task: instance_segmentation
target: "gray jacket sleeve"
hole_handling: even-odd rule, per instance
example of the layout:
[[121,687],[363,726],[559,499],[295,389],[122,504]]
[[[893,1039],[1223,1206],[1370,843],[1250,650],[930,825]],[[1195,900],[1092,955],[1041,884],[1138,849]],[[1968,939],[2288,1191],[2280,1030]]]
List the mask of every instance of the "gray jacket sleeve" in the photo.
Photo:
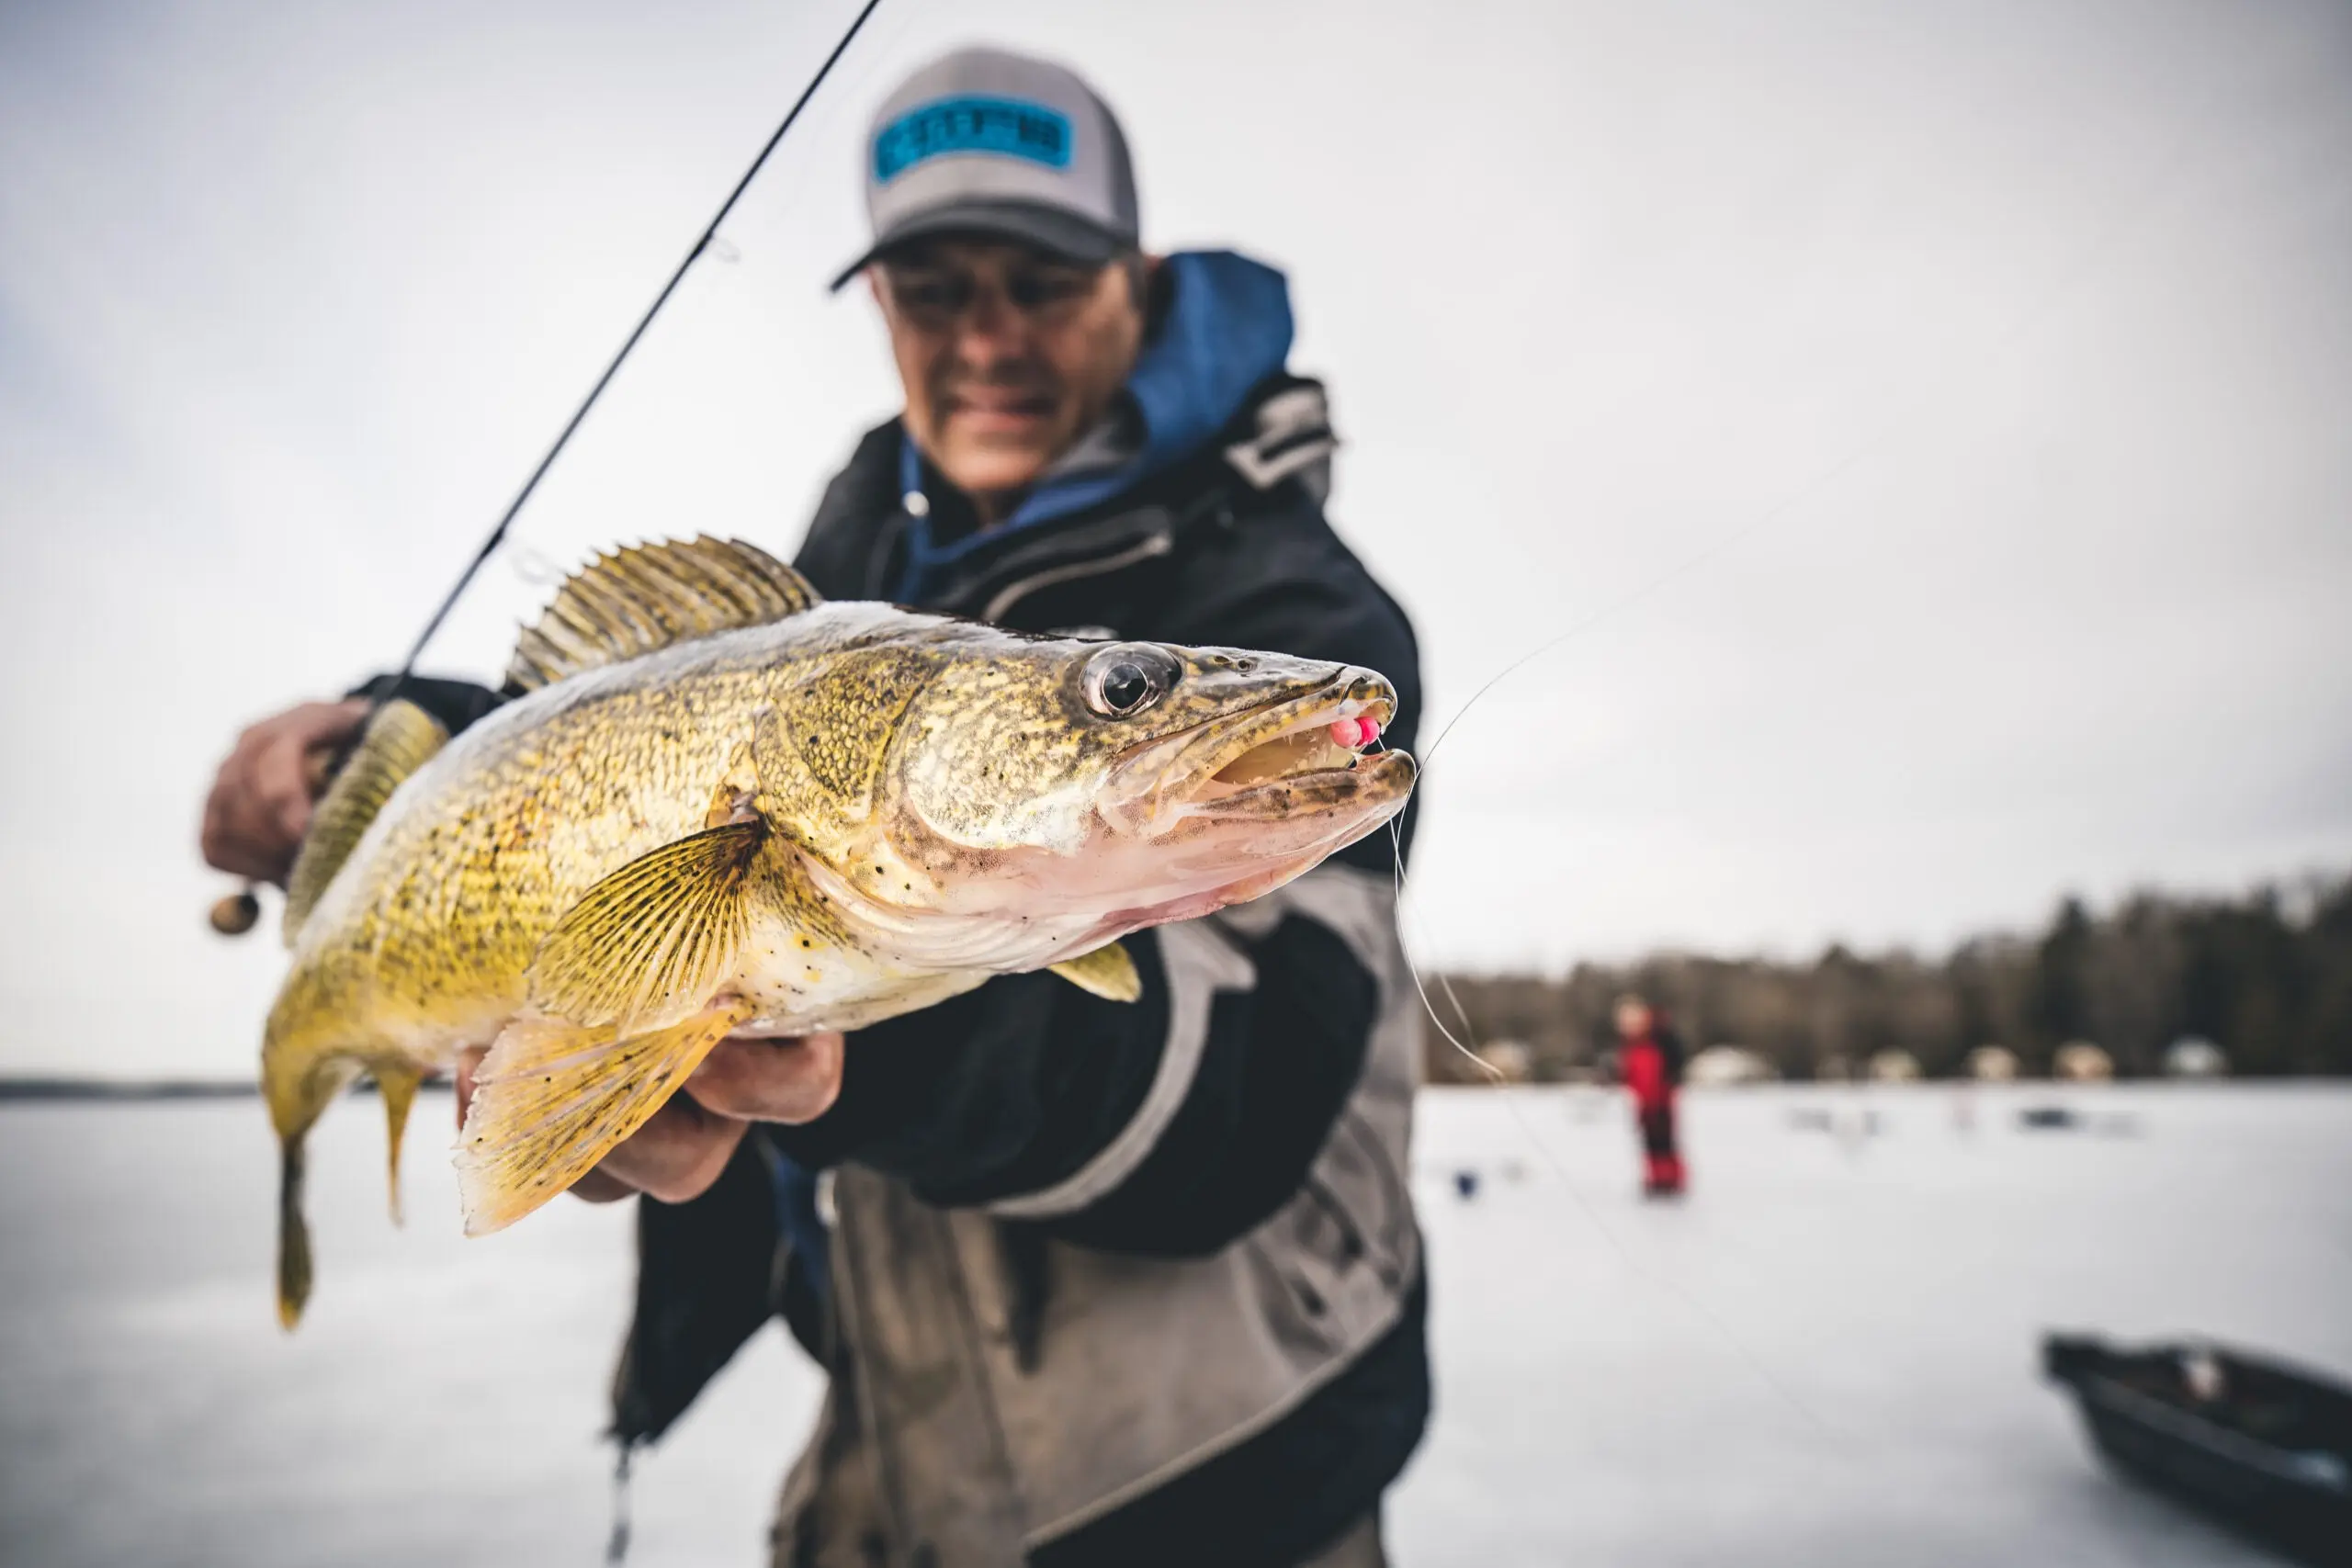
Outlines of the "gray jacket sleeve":
[[1375,968],[1387,902],[1364,896],[1375,877],[1331,865],[1253,906],[1128,938],[1145,985],[1140,1002],[1104,1002],[1048,974],[1002,976],[956,1000],[862,1031],[853,1039],[841,1101],[814,1124],[771,1130],[778,1147],[806,1165],[853,1159],[907,1180],[925,1201],[944,1207],[982,1206],[1094,1248],[1155,1255],[1204,1255],[1227,1246],[1294,1196],[1362,1073],[1381,994]]

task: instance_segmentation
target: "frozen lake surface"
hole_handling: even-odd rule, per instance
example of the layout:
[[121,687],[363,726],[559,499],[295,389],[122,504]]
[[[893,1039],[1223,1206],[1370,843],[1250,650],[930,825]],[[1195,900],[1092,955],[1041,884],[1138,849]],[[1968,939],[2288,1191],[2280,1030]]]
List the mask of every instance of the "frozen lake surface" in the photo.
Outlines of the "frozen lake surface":
[[[1389,1509],[1393,1553],[1402,1565],[2222,1564],[2268,1560],[2100,1472],[2062,1399],[2035,1376],[2037,1335],[2054,1325],[2149,1337],[2198,1330],[2352,1373],[2352,1089],[2244,1085],[1979,1091],[1966,1125],[1953,1088],[1720,1091],[1686,1100],[1694,1193],[1678,1207],[1641,1204],[1623,1105],[1596,1092],[1433,1090],[1423,1097],[1416,1168],[1430,1255],[1440,1414]],[[627,1213],[567,1201],[487,1242],[459,1239],[451,1177],[433,1146],[449,1103],[425,1099],[411,1158],[408,1229],[384,1220],[375,1104],[340,1105],[316,1140],[312,1180],[320,1286],[300,1334],[278,1334],[267,1296],[275,1162],[257,1101],[0,1106],[0,1562],[44,1567],[595,1564],[606,1529],[609,1453],[596,1438],[630,1270]],[[638,1472],[636,1564],[761,1563],[771,1492],[812,1416],[819,1379],[778,1328],[762,1337]],[[2025,1103],[2070,1103],[2091,1122],[2075,1133],[2022,1132],[2014,1114]],[[1482,1174],[1475,1200],[1455,1196],[1453,1172]]]

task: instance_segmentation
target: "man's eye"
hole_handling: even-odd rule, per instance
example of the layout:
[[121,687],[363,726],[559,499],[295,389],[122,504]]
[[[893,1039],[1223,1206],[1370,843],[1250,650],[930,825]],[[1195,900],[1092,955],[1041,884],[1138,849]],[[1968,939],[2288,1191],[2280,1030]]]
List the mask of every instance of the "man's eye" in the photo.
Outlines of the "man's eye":
[[921,311],[944,311],[958,309],[970,293],[969,289],[950,279],[935,278],[894,279],[893,291],[901,305],[910,310]]
[[1016,275],[1008,280],[1008,295],[1015,306],[1024,309],[1064,303],[1077,299],[1086,291],[1090,280],[1081,275],[1057,273],[1051,274]]

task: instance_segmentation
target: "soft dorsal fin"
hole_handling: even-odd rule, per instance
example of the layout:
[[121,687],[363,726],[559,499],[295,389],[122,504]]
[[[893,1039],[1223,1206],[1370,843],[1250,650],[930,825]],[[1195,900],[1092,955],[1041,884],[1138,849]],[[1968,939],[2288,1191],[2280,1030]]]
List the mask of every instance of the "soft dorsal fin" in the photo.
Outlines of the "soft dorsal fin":
[[395,789],[447,743],[447,728],[419,706],[401,698],[382,704],[370,716],[360,739],[320,801],[288,879],[282,927],[285,942],[291,946],[303,924]]
[[602,556],[569,578],[537,624],[523,630],[506,676],[511,688],[528,692],[587,670],[631,659],[672,644],[731,629],[774,622],[820,604],[822,598],[797,570],[748,543],[700,537],[628,547]]

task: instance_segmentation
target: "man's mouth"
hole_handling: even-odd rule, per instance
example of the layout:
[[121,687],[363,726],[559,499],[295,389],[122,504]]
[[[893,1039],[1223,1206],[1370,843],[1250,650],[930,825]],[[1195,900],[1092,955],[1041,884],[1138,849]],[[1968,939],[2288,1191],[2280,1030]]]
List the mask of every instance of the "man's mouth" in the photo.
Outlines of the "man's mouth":
[[1050,393],[1043,390],[980,387],[952,391],[944,400],[948,415],[985,426],[1029,424],[1049,418],[1056,404]]

